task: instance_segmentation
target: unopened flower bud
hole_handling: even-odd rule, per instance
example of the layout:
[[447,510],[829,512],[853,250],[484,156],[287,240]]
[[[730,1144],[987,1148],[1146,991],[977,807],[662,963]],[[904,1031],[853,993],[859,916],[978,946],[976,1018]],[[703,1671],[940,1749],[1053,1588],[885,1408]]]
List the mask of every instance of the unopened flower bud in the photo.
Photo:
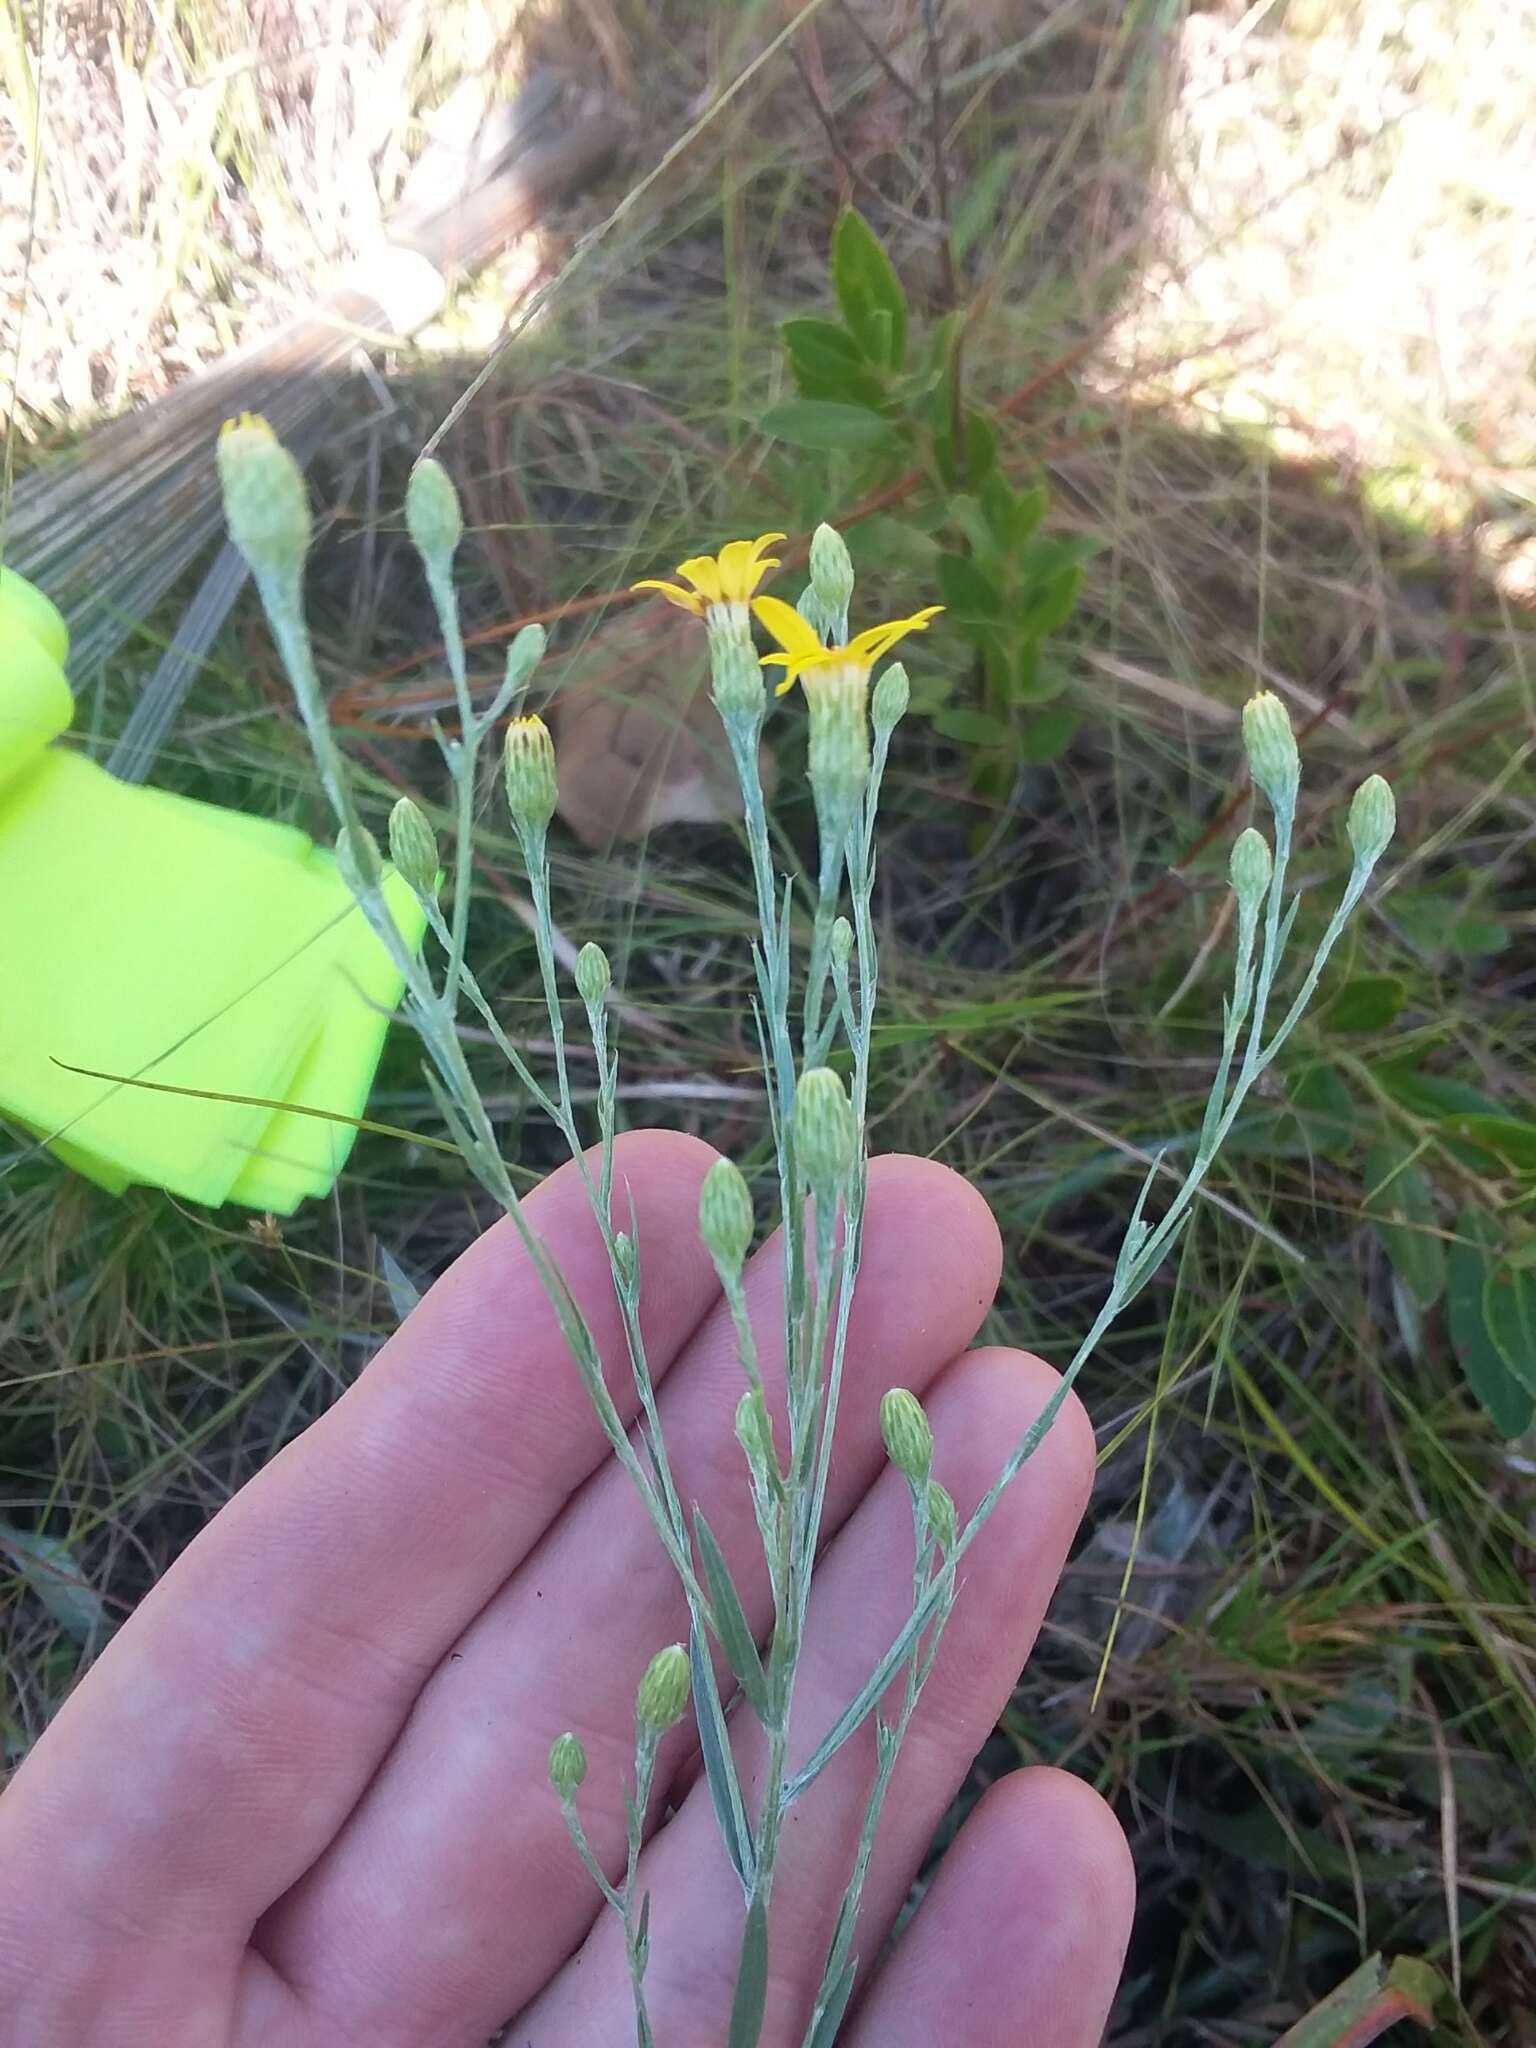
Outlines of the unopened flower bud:
[[876,730],[888,734],[906,713],[910,700],[910,686],[907,672],[903,663],[897,662],[887,667],[874,685],[871,702],[871,714]]
[[1242,713],[1242,728],[1252,779],[1278,810],[1286,807],[1294,800],[1299,781],[1299,754],[1289,715],[1280,699],[1272,692],[1260,692],[1248,700]]
[[845,614],[852,596],[855,581],[852,560],[843,537],[830,525],[823,523],[816,528],[810,547],[809,566],[812,587],[824,611],[838,618]]
[[580,1788],[587,1774],[587,1758],[582,1743],[574,1733],[567,1731],[557,1738],[550,1751],[548,1766],[549,1779],[555,1790],[563,1796],[572,1795]]
[[365,827],[359,827],[356,840],[347,828],[341,828],[335,843],[335,858],[338,871],[351,892],[356,896],[368,895],[377,885],[380,872],[380,856],[377,843]]
[[751,1470],[770,1484],[778,1477],[777,1454],[771,1425],[762,1395],[754,1389],[748,1389],[738,1404],[735,1419],[735,1434],[747,1458]]
[[851,958],[854,946],[854,935],[852,926],[846,917],[840,915],[834,921],[830,936],[830,946],[833,959],[841,965],[846,965]]
[[543,720],[536,714],[514,718],[507,727],[504,750],[504,771],[507,799],[514,825],[542,831],[555,813],[557,794],[556,765],[552,738]]
[[602,948],[592,942],[586,942],[579,951],[575,965],[574,978],[578,993],[585,1005],[592,1009],[602,1002],[611,985],[611,971],[608,959]]
[[217,442],[216,459],[228,532],[255,574],[294,577],[302,566],[312,533],[307,490],[297,461],[279,442],[266,420],[249,413],[225,422]]
[[405,509],[407,528],[415,549],[429,568],[447,570],[463,533],[463,519],[458,495],[445,467],[433,458],[424,457],[414,465],[406,488]]
[[1392,838],[1396,823],[1395,799],[1390,785],[1379,775],[1371,775],[1356,791],[1348,813],[1347,832],[1357,863],[1366,867],[1373,865]]
[[1267,841],[1257,829],[1249,826],[1240,834],[1233,847],[1229,862],[1229,878],[1241,908],[1249,912],[1255,911],[1268,889],[1273,867],[1271,850]]
[[794,1133],[801,1167],[813,1190],[821,1194],[835,1188],[852,1168],[858,1140],[854,1114],[841,1078],[832,1070],[824,1067],[808,1070],[798,1081],[794,1109]]
[[883,1396],[880,1407],[880,1425],[885,1448],[892,1464],[913,1481],[926,1479],[932,1462],[933,1440],[931,1429],[921,1405],[911,1392],[902,1388],[892,1388]]
[[957,1537],[957,1512],[953,1498],[945,1487],[937,1481],[930,1480],[927,1492],[927,1509],[929,1526],[940,1549],[947,1554],[954,1550]]
[[636,1719],[642,1731],[652,1734],[664,1733],[681,1719],[688,1705],[690,1686],[690,1672],[687,1652],[681,1644],[674,1644],[658,1652],[651,1661],[640,1683],[636,1698]]
[[721,1157],[714,1162],[702,1182],[699,1203],[699,1226],[701,1239],[716,1265],[729,1272],[739,1272],[752,1240],[754,1225],[753,1207],[749,1190],[740,1170],[728,1159]]
[[632,1286],[637,1272],[638,1255],[634,1242],[629,1233],[621,1230],[615,1234],[613,1252],[619,1279],[626,1288]]
[[439,869],[438,851],[434,832],[424,813],[410,797],[402,796],[392,809],[388,829],[390,857],[401,876],[420,897],[435,896]]

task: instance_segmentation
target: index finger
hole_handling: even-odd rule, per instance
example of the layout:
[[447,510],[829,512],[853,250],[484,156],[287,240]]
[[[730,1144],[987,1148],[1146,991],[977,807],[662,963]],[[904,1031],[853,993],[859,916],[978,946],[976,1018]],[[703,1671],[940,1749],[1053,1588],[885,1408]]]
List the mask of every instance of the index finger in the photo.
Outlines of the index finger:
[[[253,1922],[319,1855],[367,1783],[433,1666],[520,1561],[608,1449],[549,1302],[510,1222],[501,1221],[458,1260],[335,1407],[293,1442],[215,1518],[145,1601],[44,1736],[0,1804],[0,1868],[37,1914],[96,1916],[101,1887],[131,1887],[134,1921],[191,1936],[238,1928],[242,1944]],[[615,1203],[650,1247],[642,1322],[653,1374],[661,1375],[714,1299],[718,1286],[697,1234],[698,1187],[715,1154],[698,1140],[647,1132],[618,1141]],[[564,1167],[524,1207],[593,1330],[621,1416],[636,1406],[606,1252],[578,1173]]]

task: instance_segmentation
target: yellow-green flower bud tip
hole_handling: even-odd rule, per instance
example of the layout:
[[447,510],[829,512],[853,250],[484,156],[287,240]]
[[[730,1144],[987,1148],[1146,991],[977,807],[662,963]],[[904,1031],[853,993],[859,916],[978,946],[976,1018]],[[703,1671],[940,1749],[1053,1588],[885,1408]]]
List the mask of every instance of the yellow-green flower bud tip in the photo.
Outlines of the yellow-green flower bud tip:
[[857,1139],[854,1114],[841,1078],[832,1070],[824,1067],[808,1070],[798,1082],[794,1112],[794,1134],[802,1169],[813,1190],[825,1190],[842,1181],[854,1163]]
[[588,1765],[583,1745],[574,1733],[566,1731],[557,1738],[550,1750],[548,1766],[549,1779],[555,1790],[563,1796],[570,1796],[580,1788],[586,1778]]
[[418,805],[409,796],[402,796],[391,810],[388,829],[390,857],[401,876],[420,897],[435,896],[439,869],[438,849],[432,827]]
[[717,1158],[702,1181],[699,1203],[700,1237],[715,1263],[729,1272],[739,1271],[752,1240],[754,1225],[753,1208],[749,1190],[740,1170],[729,1159]]
[[413,468],[406,489],[405,510],[408,533],[419,555],[431,568],[447,568],[463,534],[463,519],[458,494],[444,466],[431,457],[421,458]]
[[674,1644],[658,1652],[649,1665],[640,1683],[636,1698],[636,1719],[641,1730],[651,1734],[663,1734],[680,1720],[687,1709],[690,1687],[690,1672],[687,1652],[681,1644]]
[[933,1440],[931,1429],[921,1405],[911,1392],[903,1388],[892,1388],[883,1396],[880,1407],[880,1425],[885,1448],[892,1464],[907,1477],[915,1481],[926,1479],[932,1462]]
[[586,1006],[594,1007],[603,1001],[611,985],[611,971],[608,959],[602,948],[588,941],[579,951],[575,965],[574,978],[579,996]]
[[557,789],[555,754],[552,738],[542,718],[535,714],[515,718],[508,724],[504,746],[504,774],[509,811],[516,825],[541,829],[547,826],[556,809]]
[[954,1550],[957,1537],[957,1512],[953,1497],[939,1482],[930,1480],[927,1493],[927,1506],[929,1526],[940,1549],[947,1554]]
[[1246,910],[1254,910],[1262,900],[1270,882],[1273,865],[1271,850],[1264,836],[1256,828],[1248,827],[1240,834],[1233,847],[1229,863],[1229,879],[1241,907]]
[[910,685],[907,672],[903,663],[895,662],[885,669],[874,686],[871,702],[871,715],[876,729],[888,734],[906,713],[910,700]]
[[824,522],[815,529],[809,552],[809,567],[812,588],[823,609],[838,618],[846,611],[854,589],[854,569],[847,545],[838,531]]
[[1253,781],[1275,806],[1284,808],[1293,800],[1299,783],[1299,754],[1289,715],[1280,699],[1271,692],[1260,692],[1248,700],[1242,715],[1243,736]]
[[360,827],[355,841],[352,833],[345,827],[338,833],[334,849],[337,868],[343,880],[354,895],[367,895],[377,884],[380,872],[380,857],[377,842],[365,827]]
[[854,935],[852,926],[846,917],[840,915],[834,922],[830,937],[830,946],[833,959],[841,965],[846,965],[851,958],[854,946]]
[[1394,835],[1396,824],[1395,800],[1390,786],[1381,775],[1371,775],[1356,791],[1350,807],[1347,824],[1348,837],[1358,863],[1365,866],[1373,865]]
[[256,415],[245,414],[225,422],[217,441],[216,460],[229,534],[255,573],[293,576],[301,568],[311,537],[311,518],[305,481],[296,459],[280,444],[268,423]]

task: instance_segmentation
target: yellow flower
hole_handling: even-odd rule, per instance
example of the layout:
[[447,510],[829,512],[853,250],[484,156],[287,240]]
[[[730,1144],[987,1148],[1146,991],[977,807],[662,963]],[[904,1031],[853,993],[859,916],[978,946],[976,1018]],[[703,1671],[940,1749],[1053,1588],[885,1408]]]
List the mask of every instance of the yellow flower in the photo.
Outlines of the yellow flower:
[[807,673],[826,668],[848,668],[866,678],[875,663],[908,633],[926,629],[930,620],[944,609],[933,605],[911,616],[872,627],[854,636],[846,645],[824,646],[814,628],[790,605],[773,597],[754,598],[751,610],[778,642],[782,651],[764,656],[764,665],[781,665],[785,672],[777,693],[782,695]]
[[780,566],[777,559],[763,557],[765,549],[786,537],[780,533],[767,533],[752,541],[740,540],[727,543],[716,556],[700,556],[683,561],[675,573],[693,587],[649,578],[632,585],[635,590],[655,589],[671,603],[703,619],[713,606],[745,606],[766,574]]

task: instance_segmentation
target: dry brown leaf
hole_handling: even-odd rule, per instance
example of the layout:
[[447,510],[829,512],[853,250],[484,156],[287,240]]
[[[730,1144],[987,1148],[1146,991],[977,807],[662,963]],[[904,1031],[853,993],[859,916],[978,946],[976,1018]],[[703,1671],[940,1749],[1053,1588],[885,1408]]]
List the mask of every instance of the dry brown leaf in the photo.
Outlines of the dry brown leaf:
[[[662,826],[680,823],[715,823],[741,817],[741,802],[728,752],[708,690],[705,639],[696,622],[661,603],[610,621],[568,663],[550,713],[559,752],[560,816],[588,847],[600,848],[616,840],[641,840]],[[766,787],[771,787],[773,763],[765,751],[761,762]]]

